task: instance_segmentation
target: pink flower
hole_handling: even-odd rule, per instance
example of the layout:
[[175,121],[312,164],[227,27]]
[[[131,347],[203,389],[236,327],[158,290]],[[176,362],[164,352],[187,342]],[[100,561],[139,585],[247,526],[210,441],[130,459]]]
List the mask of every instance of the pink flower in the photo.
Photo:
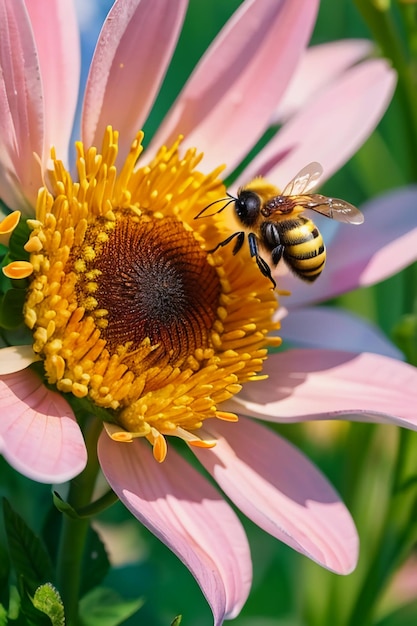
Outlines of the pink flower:
[[[267,148],[249,165],[242,180],[262,173],[283,186],[303,166],[314,159],[321,162],[328,177],[347,160],[375,127],[389,102],[396,79],[383,60],[366,60],[367,42],[341,42],[322,47],[306,51],[318,8],[318,1],[252,0],[242,5],[201,60],[146,152],[153,156],[161,144],[171,145],[180,133],[185,135],[183,147],[196,146],[205,153],[201,168],[207,173],[224,161],[230,174],[272,121],[283,120],[283,126]],[[367,353],[312,349],[292,350],[269,356],[265,367],[269,379],[245,386],[241,393],[220,406],[239,414],[239,424],[208,420],[204,430],[217,442],[213,449],[190,448],[236,506],[263,529],[334,572],[349,573],[357,563],[358,541],[353,521],[331,485],[301,453],[269,429],[250,418],[282,422],[330,419],[347,419],[390,423],[416,429],[417,370],[393,358]],[[76,102],[79,73],[78,34],[72,1],[51,3],[47,0],[0,0],[0,197],[11,208],[33,217],[37,193],[46,175],[51,144],[62,158],[67,154]],[[177,554],[195,576],[212,609],[216,626],[237,615],[247,597],[251,583],[251,561],[247,540],[237,516],[216,489],[171,448],[163,464],[155,464],[150,447],[139,437],[127,445],[116,443],[103,431],[99,441],[99,460],[108,482],[130,511]],[[118,163],[125,162],[132,137],[146,120],[174,50],[186,8],[186,0],[118,0],[104,24],[93,59],[83,101],[81,136],[86,147],[100,145],[108,124],[120,131]],[[30,347],[12,347],[2,350],[0,450],[12,467],[37,481],[60,482],[76,476],[86,464],[86,450],[74,413],[62,396],[47,389],[27,367],[35,358]],[[385,210],[384,201],[365,207],[366,222],[359,230],[339,229],[329,249],[329,268],[310,290],[288,276],[278,286],[292,285],[288,308],[324,298],[362,284],[372,284],[416,259],[417,230],[412,212],[415,189],[390,198],[398,204],[395,223],[393,212]],[[308,88],[300,90],[308,73]]]

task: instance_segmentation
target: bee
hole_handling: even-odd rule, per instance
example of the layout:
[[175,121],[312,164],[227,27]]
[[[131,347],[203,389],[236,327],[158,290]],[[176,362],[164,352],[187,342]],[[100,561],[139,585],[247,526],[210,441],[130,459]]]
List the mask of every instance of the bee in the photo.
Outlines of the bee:
[[326,261],[326,248],[321,234],[313,221],[302,214],[308,209],[335,220],[351,224],[361,224],[364,220],[363,214],[351,204],[345,201],[310,192],[317,184],[323,172],[322,166],[316,162],[312,162],[302,169],[286,186],[282,192],[261,177],[257,178],[238,190],[237,197],[227,194],[228,197],[216,201],[207,206],[197,215],[196,219],[202,217],[211,206],[220,202],[226,202],[216,213],[223,211],[229,204],[233,203],[236,216],[244,230],[235,232],[210,251],[212,253],[236,239],[232,254],[237,254],[243,245],[246,232],[249,246],[250,256],[254,257],[261,273],[269,279],[275,288],[276,283],[272,276],[270,266],[259,253],[259,246],[269,253],[271,263],[275,267],[282,258],[291,271],[304,281],[313,282],[320,276]]

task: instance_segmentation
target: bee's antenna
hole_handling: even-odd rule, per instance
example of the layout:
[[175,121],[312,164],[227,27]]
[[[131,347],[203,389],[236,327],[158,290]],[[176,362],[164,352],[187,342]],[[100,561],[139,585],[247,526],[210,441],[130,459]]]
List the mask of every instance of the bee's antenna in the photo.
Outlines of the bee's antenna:
[[203,217],[209,217],[221,212],[231,203],[237,200],[238,199],[228,193],[227,194],[228,198],[222,198],[215,201],[214,201],[202,209],[194,218],[194,219],[198,219],[203,216],[207,209],[216,204],[221,202],[225,202],[224,206],[222,207],[217,211],[211,215],[207,215]]

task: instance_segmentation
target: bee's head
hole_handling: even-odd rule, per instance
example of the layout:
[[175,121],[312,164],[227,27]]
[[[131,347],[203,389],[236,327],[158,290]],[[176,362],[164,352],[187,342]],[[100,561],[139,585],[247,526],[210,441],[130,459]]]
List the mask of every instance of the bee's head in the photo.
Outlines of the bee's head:
[[249,227],[255,224],[259,216],[261,207],[261,197],[256,193],[247,189],[240,189],[235,202],[235,210],[238,218],[244,226]]

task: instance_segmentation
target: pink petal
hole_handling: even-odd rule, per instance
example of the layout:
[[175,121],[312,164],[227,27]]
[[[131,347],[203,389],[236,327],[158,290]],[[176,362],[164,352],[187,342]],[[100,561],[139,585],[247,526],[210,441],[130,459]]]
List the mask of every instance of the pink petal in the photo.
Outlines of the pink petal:
[[358,354],[348,352],[305,349],[289,351],[270,355],[263,370],[270,378],[255,384],[247,385],[235,399],[222,404],[222,408],[266,420],[281,422],[291,422],[332,419],[393,424],[417,430],[417,368],[385,356],[367,353]]
[[18,209],[29,215],[33,210],[38,188],[42,185],[41,168],[32,153],[43,157],[44,126],[44,108],[41,77],[36,49],[28,16],[23,0],[0,0],[0,197],[12,209]]
[[126,444],[115,443],[104,432],[99,439],[98,453],[102,469],[111,486],[128,509],[150,530],[178,556],[195,577],[213,611],[216,626],[222,624],[224,619],[236,616],[246,600],[251,585],[251,562],[247,540],[240,522],[230,507],[207,481],[171,448],[165,461],[162,465],[157,464],[147,443],[139,440]]
[[55,146],[59,158],[66,161],[77,101],[80,76],[80,49],[78,27],[74,4],[73,0],[61,0],[55,3],[48,0],[25,0],[26,5],[30,18],[37,48],[42,77],[45,112],[45,158],[48,159],[51,146]]
[[17,345],[15,346],[9,346],[0,348],[0,376],[17,372],[27,368],[31,364],[40,359],[39,356],[33,350],[33,345]]
[[104,130],[109,123],[120,132],[121,159],[126,154],[136,132],[142,127],[156,96],[176,44],[187,4],[185,0],[118,0],[114,4],[104,25],[98,41],[86,87],[82,120],[82,136],[87,145],[96,145],[101,146]]
[[328,307],[306,307],[294,310],[282,320],[279,335],[283,338],[285,346],[291,345],[295,347],[314,348],[333,350],[345,350],[355,352],[363,351],[376,353],[398,359],[403,359],[403,355],[383,334],[379,329],[360,317],[339,309]]
[[392,191],[370,201],[361,207],[365,216],[365,222],[358,227],[340,225],[335,236],[328,246],[327,254],[328,260],[323,272],[313,286],[305,284],[289,275],[282,276],[278,280],[280,287],[292,291],[285,303],[288,308],[328,299],[337,295],[362,286],[372,285],[398,272],[417,259],[417,186],[411,186]]
[[309,39],[316,17],[318,5],[317,0],[301,0],[295,3],[291,0],[255,0],[244,2],[208,50],[192,75],[171,112],[152,143],[151,151],[165,143],[170,144],[180,134],[185,134],[185,147],[194,146],[205,152],[204,169],[211,170],[226,162],[229,171],[239,163],[267,127],[270,119],[292,75],[298,61]]
[[218,441],[215,447],[209,450],[193,448],[193,452],[238,508],[265,531],[327,568],[338,573],[347,574],[356,566],[358,552],[358,538],[352,518],[333,488],[315,466],[295,448],[270,430],[248,419],[240,418],[238,424],[218,423],[209,426],[209,430]]
[[80,473],[86,465],[87,455],[83,437],[70,406],[60,395],[47,389],[33,372],[27,369],[16,373],[0,377],[0,405],[2,410],[0,420],[0,452],[16,470],[34,480],[46,483],[58,483],[67,481]]
[[272,120],[273,123],[281,123],[305,106],[310,99],[332,84],[347,69],[360,61],[372,51],[372,41],[361,39],[345,39],[326,43],[310,47],[306,50],[299,63],[282,100],[279,104]]
[[396,75],[384,60],[373,59],[351,68],[327,88],[323,90],[297,114],[290,119],[261,153],[252,161],[239,182],[246,182],[258,175],[264,175],[281,188],[292,179],[303,166],[313,161],[320,162],[324,170],[324,179],[329,177],[349,159],[375,128],[390,102],[395,85]]

